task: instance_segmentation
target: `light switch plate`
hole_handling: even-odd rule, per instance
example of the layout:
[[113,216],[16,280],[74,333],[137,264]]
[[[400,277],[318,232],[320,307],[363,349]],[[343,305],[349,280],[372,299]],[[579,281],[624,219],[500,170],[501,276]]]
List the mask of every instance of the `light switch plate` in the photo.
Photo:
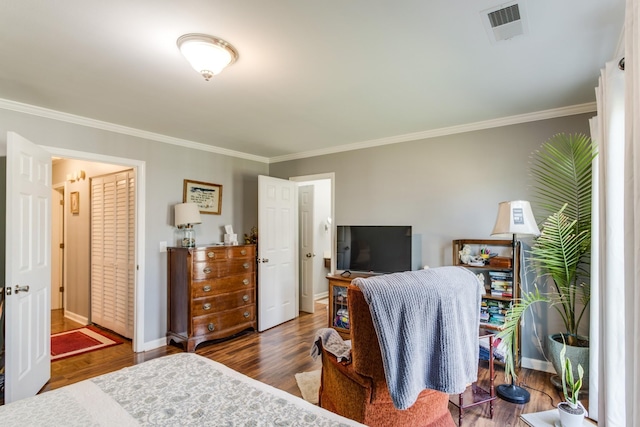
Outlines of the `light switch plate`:
[[161,241],[159,244],[159,250],[162,254],[162,252],[167,252],[167,242],[165,241]]

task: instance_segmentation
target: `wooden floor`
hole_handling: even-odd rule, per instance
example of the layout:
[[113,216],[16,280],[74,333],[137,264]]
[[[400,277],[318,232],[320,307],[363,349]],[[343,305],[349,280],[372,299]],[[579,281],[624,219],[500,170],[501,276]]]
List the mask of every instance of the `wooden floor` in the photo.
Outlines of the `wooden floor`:
[[[300,392],[295,381],[295,373],[321,369],[320,360],[314,362],[308,353],[315,330],[326,326],[327,306],[316,302],[315,314],[302,313],[298,318],[261,333],[249,333],[224,342],[202,344],[197,348],[196,353],[221,363],[248,376],[300,397]],[[53,362],[51,379],[41,391],[50,390],[162,356],[182,352],[181,348],[173,345],[138,354],[132,352],[131,341],[121,345]],[[549,381],[550,374],[532,370],[522,369],[518,380],[531,393],[531,401],[525,405],[516,405],[497,399],[494,403],[494,419],[489,419],[489,405],[477,406],[464,411],[463,426],[525,426],[518,418],[521,413],[534,412],[552,409],[560,402],[560,396]],[[60,312],[54,312],[52,318],[52,333],[83,326],[63,318]],[[481,362],[479,370],[479,385],[488,385],[488,368],[486,362]],[[495,385],[504,383],[504,376],[501,368],[497,367]],[[458,409],[450,403],[450,410],[454,419],[458,424]]]

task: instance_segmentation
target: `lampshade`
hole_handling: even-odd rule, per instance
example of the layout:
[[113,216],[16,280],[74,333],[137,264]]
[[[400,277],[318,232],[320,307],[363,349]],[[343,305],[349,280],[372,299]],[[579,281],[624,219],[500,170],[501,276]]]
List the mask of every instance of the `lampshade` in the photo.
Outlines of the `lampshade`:
[[189,226],[193,224],[198,224],[202,223],[198,205],[195,203],[183,203],[175,205],[175,226],[181,228],[179,227]]
[[234,47],[227,42],[219,38],[203,34],[186,34],[177,39],[177,44],[181,52],[195,70],[202,74],[207,81],[213,76],[218,74],[227,66],[235,62],[238,56],[237,52]]
[[507,237],[511,237],[515,235],[533,235],[538,236],[540,233],[531,209],[530,203],[526,201],[517,200],[519,201],[508,201],[499,203],[498,213],[492,236]]

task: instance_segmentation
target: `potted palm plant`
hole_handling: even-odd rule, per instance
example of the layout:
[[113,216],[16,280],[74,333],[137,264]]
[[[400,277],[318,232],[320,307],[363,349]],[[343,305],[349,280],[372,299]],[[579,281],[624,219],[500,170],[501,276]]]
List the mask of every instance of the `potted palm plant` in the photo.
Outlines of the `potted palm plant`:
[[558,407],[560,422],[562,427],[578,427],[583,426],[583,420],[587,414],[586,410],[579,400],[579,395],[583,382],[584,371],[582,365],[577,365],[578,378],[574,377],[571,360],[566,357],[566,346],[563,346],[559,356],[562,361],[562,373],[561,373],[563,393],[565,400],[559,403]]
[[[589,272],[591,237],[591,218],[592,162],[597,154],[595,146],[588,136],[580,134],[569,135],[557,134],[544,143],[532,156],[530,171],[534,183],[533,188],[534,197],[532,202],[536,216],[546,218],[540,227],[541,235],[535,239],[531,249],[526,255],[537,272],[538,279],[534,291],[524,292],[521,299],[516,302],[507,313],[505,327],[498,335],[509,349],[505,362],[505,374],[509,380],[514,374],[513,345],[521,318],[532,305],[540,303],[550,304],[559,313],[564,325],[564,331],[549,336],[548,343],[549,357],[558,375],[564,366],[559,353],[566,341],[567,346],[566,355],[573,361],[572,365],[586,367],[586,381],[588,384],[588,338],[579,335],[579,327],[587,308],[590,298]],[[547,292],[540,292],[539,286],[547,285]]]

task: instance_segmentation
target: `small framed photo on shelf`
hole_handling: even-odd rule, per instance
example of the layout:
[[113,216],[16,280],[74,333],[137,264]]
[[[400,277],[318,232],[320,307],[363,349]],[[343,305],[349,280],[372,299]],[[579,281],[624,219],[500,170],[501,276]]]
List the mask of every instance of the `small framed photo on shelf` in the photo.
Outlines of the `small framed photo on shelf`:
[[211,214],[220,215],[221,213],[222,195],[222,185],[203,182],[190,180],[185,179],[183,189],[183,203],[195,203],[198,205],[201,214]]
[[70,210],[71,214],[79,214],[79,192],[71,192],[70,195]]

